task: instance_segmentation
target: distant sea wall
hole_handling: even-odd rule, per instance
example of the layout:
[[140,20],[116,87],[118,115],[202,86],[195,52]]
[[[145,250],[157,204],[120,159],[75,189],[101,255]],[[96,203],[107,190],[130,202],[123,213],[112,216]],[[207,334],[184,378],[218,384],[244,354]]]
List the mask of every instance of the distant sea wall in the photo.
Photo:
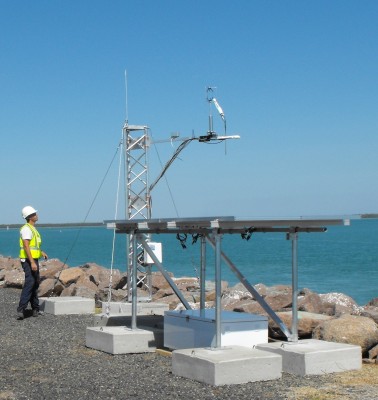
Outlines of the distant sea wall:
[[[104,226],[105,228],[105,224],[101,222],[78,223],[76,223],[72,222],[74,223],[40,223],[39,222],[38,227],[49,228],[56,228],[75,227],[95,227]],[[12,229],[19,228],[24,224],[22,223],[18,224],[0,224],[0,229]]]

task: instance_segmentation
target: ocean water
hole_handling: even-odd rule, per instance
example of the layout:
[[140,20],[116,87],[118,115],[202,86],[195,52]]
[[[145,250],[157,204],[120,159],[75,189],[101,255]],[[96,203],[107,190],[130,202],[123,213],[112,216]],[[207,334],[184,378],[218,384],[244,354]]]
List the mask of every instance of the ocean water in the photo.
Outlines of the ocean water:
[[[378,297],[378,219],[352,220],[350,226],[331,226],[326,233],[300,233],[298,243],[298,269],[299,273],[298,284],[300,288],[306,287],[318,293],[341,292],[351,296],[358,304],[363,305],[373,298]],[[291,241],[287,240],[284,233],[254,233],[249,241],[244,240],[238,235],[224,235],[221,248],[252,284],[263,283],[269,286],[277,284],[291,284]],[[92,261],[109,269],[112,263],[113,231],[103,227],[73,227],[57,228],[39,228],[43,241],[43,248],[51,258],[57,258],[71,266],[81,265]],[[174,235],[161,234],[152,236],[152,241],[163,243],[163,262],[165,269],[173,273],[175,277],[186,276],[198,276],[200,261],[200,242],[192,244],[192,237],[188,236],[185,250]],[[18,229],[0,229],[0,255],[18,257],[19,233]],[[113,267],[126,271],[126,236],[118,233],[115,237],[115,249],[113,259]],[[212,249],[207,246],[207,280],[214,280],[214,258]],[[222,279],[233,285],[239,281],[226,265],[222,263]]]

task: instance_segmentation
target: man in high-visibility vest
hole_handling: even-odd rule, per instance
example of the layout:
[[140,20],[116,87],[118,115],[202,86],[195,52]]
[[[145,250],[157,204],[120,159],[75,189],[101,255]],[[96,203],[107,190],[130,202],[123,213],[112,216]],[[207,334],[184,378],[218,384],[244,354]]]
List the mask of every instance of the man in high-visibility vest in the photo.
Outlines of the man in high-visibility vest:
[[39,306],[38,291],[40,279],[39,272],[39,260],[42,256],[45,260],[49,257],[47,255],[41,248],[42,239],[39,233],[35,227],[35,225],[38,220],[37,210],[30,206],[27,206],[22,209],[22,215],[26,222],[20,230],[20,261],[25,274],[25,282],[21,294],[19,304],[17,309],[18,319],[24,319],[26,309],[30,301],[32,311],[32,315],[36,318],[39,314]]

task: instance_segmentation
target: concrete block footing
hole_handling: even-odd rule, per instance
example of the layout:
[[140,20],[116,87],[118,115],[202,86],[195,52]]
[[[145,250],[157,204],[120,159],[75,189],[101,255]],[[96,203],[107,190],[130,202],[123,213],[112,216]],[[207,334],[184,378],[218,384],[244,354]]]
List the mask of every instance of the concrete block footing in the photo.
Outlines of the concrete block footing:
[[172,371],[174,375],[184,377],[215,386],[235,384],[240,384],[250,382],[272,380],[281,378],[282,368],[282,356],[269,352],[256,349],[236,346],[229,347],[215,348],[199,348],[175,350],[172,354]]
[[95,314],[95,300],[88,298],[76,296],[68,297],[62,296],[64,297],[40,297],[40,310],[46,313],[56,315],[79,314]]
[[90,327],[86,329],[86,346],[101,351],[112,354],[120,354],[141,353],[154,352],[157,347],[163,347],[163,330],[159,329],[153,329],[146,327],[141,327],[133,330],[130,328],[118,326],[106,327]]
[[[102,302],[102,313],[105,314],[115,315],[132,316],[132,303],[126,302]],[[164,311],[169,311],[169,304],[150,302],[148,303],[137,303],[137,315],[164,315]]]
[[301,340],[296,343],[284,342],[279,342],[257,345],[256,348],[262,350],[272,352],[282,356],[283,367],[283,371],[295,375],[303,376],[308,375],[316,375],[360,369],[362,365],[361,350],[360,346],[330,342],[312,339]]
[[[95,314],[94,317],[94,326],[126,326],[131,327],[132,316],[119,315],[118,314],[114,315],[110,314],[111,315],[103,314]],[[164,317],[161,315],[137,315],[137,326],[147,326],[153,328],[158,328],[163,329],[164,325]]]

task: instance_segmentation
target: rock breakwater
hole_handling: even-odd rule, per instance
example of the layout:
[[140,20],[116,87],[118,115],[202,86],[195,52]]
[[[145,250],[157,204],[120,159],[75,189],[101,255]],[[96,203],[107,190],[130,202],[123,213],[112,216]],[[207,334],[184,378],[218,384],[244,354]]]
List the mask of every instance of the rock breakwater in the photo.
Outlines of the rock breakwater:
[[[354,344],[361,346],[363,358],[368,362],[377,362],[378,348],[378,298],[371,299],[366,305],[360,306],[350,297],[342,293],[333,293],[319,294],[303,287],[299,292],[298,301],[298,333],[300,338],[315,338],[330,341]],[[116,269],[112,271],[94,263],[89,263],[74,267],[69,267],[56,258],[40,262],[40,273],[41,279],[39,293],[40,297],[81,296],[95,299],[97,306],[101,306],[103,301],[125,301],[127,297],[127,274]],[[223,280],[222,285],[222,309],[230,311],[252,313],[266,315],[265,311],[241,283],[231,287]],[[268,286],[261,283],[253,286],[287,326],[291,328],[292,287],[285,285]],[[24,274],[18,259],[0,256],[0,287],[22,288],[24,281]],[[161,273],[152,273],[152,300],[168,304],[170,309],[181,309],[183,306]],[[187,277],[175,277],[170,275],[192,308],[199,308],[200,296],[200,286],[197,278]],[[206,308],[215,307],[215,288],[213,282],[206,282]],[[285,341],[285,337],[277,325],[269,318],[269,336],[273,339]],[[146,297],[146,292],[142,287],[138,289],[138,296]]]

